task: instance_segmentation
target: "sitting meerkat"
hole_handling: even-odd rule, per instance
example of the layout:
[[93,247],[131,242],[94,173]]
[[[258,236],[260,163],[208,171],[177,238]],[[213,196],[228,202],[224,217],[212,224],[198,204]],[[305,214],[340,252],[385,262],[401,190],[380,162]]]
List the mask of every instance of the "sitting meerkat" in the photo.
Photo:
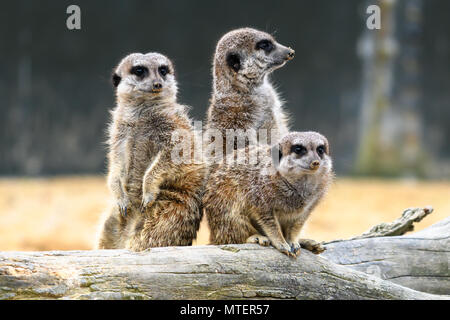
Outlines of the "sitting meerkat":
[[177,84],[174,74],[174,66],[168,58],[158,53],[133,53],[124,58],[116,68],[112,78],[116,91],[117,106],[112,112],[112,121],[109,127],[109,148],[108,159],[109,167],[108,184],[116,203],[108,213],[101,232],[97,247],[106,249],[123,248],[139,251],[150,247],[163,246],[191,245],[196,236],[201,218],[201,200],[205,174],[203,164],[176,164],[171,160],[175,145],[171,135],[177,130],[182,130],[193,136],[194,132],[186,107],[177,103]]
[[287,116],[283,110],[281,100],[269,80],[269,75],[275,70],[284,66],[286,62],[294,58],[295,51],[278,43],[273,36],[267,33],[250,28],[240,28],[232,31],[224,35],[218,42],[215,53],[213,67],[213,90],[209,109],[207,115],[207,124],[206,129],[215,129],[221,131],[223,138],[224,146],[226,150],[226,133],[228,129],[245,131],[252,129],[258,133],[261,128],[267,130],[267,140],[270,145],[272,133],[276,137],[274,142],[289,132]]
[[333,178],[332,163],[329,153],[329,144],[325,137],[315,132],[292,132],[284,136],[275,146],[248,147],[247,156],[258,155],[254,164],[244,163],[239,165],[233,161],[236,152],[227,158],[227,163],[223,163],[211,170],[204,197],[204,206],[210,229],[210,244],[257,243],[264,245],[271,244],[281,252],[290,256],[298,256],[301,245],[316,253],[323,251],[319,244],[309,241],[304,241],[299,238],[299,233],[311,212],[326,192]]

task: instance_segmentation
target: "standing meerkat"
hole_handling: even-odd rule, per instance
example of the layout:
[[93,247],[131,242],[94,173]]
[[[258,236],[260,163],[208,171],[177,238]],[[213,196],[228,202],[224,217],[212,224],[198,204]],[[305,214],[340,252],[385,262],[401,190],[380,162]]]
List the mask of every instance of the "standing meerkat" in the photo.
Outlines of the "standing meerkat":
[[126,248],[138,251],[157,246],[191,245],[196,236],[201,218],[201,199],[204,180],[204,167],[200,164],[176,164],[171,160],[177,143],[171,137],[176,130],[181,130],[187,134],[192,142],[194,133],[186,107],[177,103],[177,84],[174,74],[174,66],[168,58],[158,53],[135,53],[127,56],[119,63],[113,75],[113,84],[116,88],[116,97],[117,105],[112,112],[112,121],[109,127],[109,147],[108,160],[109,166],[108,185],[116,203],[110,211],[104,222],[98,243],[98,248]]
[[294,57],[294,50],[277,43],[272,35],[250,28],[241,28],[225,34],[218,42],[215,53],[213,67],[213,90],[207,117],[207,129],[216,129],[222,132],[225,147],[225,133],[227,129],[253,130],[266,129],[268,142],[270,144],[271,130],[275,130],[275,134],[280,138],[289,132],[287,117],[282,108],[282,104],[278,95],[268,79],[269,74],[282,66]]
[[299,238],[300,231],[312,211],[326,192],[333,178],[332,167],[332,161],[329,155],[329,147],[327,139],[319,133],[313,132],[293,132],[286,135],[273,147],[268,146],[249,148],[248,156],[257,155],[256,164],[239,164],[233,163],[234,155],[230,155],[227,159],[228,164],[224,163],[211,170],[204,197],[204,206],[210,229],[210,244],[225,244],[250,242],[265,245],[271,244],[281,252],[290,256],[297,256],[300,252],[301,245],[316,253],[324,250],[317,244],[310,240],[304,241]]

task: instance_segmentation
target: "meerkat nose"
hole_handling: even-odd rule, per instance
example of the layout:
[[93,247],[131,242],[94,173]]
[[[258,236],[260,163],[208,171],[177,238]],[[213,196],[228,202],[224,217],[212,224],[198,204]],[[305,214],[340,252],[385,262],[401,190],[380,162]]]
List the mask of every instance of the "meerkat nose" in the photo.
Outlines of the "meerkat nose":
[[295,51],[293,49],[289,48],[290,51],[288,53],[286,58],[287,60],[291,60],[293,59],[295,55]]
[[153,90],[158,91],[162,89],[162,84],[159,82],[154,82],[153,85]]
[[311,162],[310,167],[313,170],[319,169],[318,168],[320,165],[320,161],[316,160],[315,160]]

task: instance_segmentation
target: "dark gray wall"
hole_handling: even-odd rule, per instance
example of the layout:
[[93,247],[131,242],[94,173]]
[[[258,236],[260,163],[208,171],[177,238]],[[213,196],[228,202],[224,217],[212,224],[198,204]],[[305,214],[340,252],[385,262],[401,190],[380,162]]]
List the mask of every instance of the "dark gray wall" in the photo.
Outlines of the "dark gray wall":
[[[114,100],[109,78],[113,67],[125,55],[131,52],[158,51],[167,55],[175,61],[180,89],[180,102],[193,106],[192,114],[195,119],[204,119],[211,89],[211,62],[216,42],[222,34],[235,27],[252,26],[275,34],[279,42],[294,47],[297,57],[285,67],[275,72],[273,79],[286,101],[286,106],[293,118],[293,129],[320,131],[329,137],[339,174],[351,172],[356,141],[358,113],[361,95],[361,62],[356,53],[356,43],[365,26],[365,1],[350,0],[344,1],[268,1],[55,1],[48,0],[32,1],[3,1],[0,16],[0,174],[29,175],[71,173],[96,173],[105,171],[105,129]],[[449,102],[450,20],[450,1],[427,0],[425,4],[425,17],[423,41],[423,90],[426,103],[425,126],[435,133],[432,139],[437,156],[445,158],[450,154],[449,146],[442,139],[449,136]],[[71,4],[78,4],[82,11],[82,31],[69,31],[66,27],[66,7]]]

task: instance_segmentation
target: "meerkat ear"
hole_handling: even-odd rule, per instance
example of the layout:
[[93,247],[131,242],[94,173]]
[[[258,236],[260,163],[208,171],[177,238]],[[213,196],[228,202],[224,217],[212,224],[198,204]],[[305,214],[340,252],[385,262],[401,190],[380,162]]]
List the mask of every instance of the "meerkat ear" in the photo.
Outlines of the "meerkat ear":
[[229,67],[233,69],[236,73],[237,72],[240,70],[241,66],[241,60],[239,55],[235,53],[229,53],[227,56],[226,60]]
[[119,85],[121,81],[121,77],[117,75],[118,74],[114,72],[112,76],[112,82],[114,87],[118,87],[118,85]]
[[271,149],[271,154],[272,162],[275,167],[278,167],[282,157],[281,147],[279,144],[275,144]]

